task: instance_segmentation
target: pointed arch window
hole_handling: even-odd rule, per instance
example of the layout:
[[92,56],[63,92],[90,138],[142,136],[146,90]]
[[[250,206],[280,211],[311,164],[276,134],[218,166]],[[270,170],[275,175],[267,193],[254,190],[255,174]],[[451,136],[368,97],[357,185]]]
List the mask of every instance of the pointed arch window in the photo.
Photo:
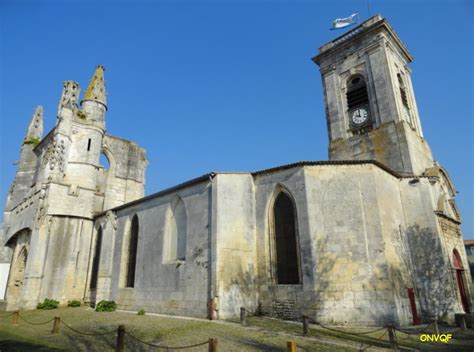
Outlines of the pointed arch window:
[[99,227],[96,240],[95,252],[93,260],[92,268],[90,285],[90,289],[96,289],[97,287],[98,275],[100,259],[102,240],[102,227]]
[[293,200],[284,192],[280,192],[275,201],[273,209],[274,225],[274,233],[276,261],[276,276],[278,284],[300,284],[300,274],[298,249],[297,220],[296,211]]
[[136,262],[137,254],[138,241],[139,229],[139,223],[138,216],[134,215],[132,219],[130,230],[129,242],[128,249],[127,262],[126,269],[127,267],[126,276],[126,287],[134,287],[135,283]]
[[164,258],[165,262],[181,260],[185,260],[186,254],[187,219],[185,206],[182,198],[177,198],[171,205],[169,211],[167,221],[167,231],[165,236],[164,249]]

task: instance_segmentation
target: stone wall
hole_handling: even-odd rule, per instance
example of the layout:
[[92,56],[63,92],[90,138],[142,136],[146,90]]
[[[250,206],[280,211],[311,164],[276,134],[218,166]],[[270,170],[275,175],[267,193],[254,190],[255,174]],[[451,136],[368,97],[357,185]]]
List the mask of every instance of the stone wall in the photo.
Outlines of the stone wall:
[[[116,210],[116,229],[110,224],[106,224],[99,268],[99,278],[98,299],[111,299],[116,301],[121,308],[133,310],[144,309],[148,312],[155,312],[168,314],[192,316],[204,318],[208,316],[208,305],[210,285],[211,215],[211,189],[209,179],[198,184],[161,195],[153,196],[143,201]],[[168,226],[167,218],[170,206],[178,197],[183,201],[186,211],[187,226],[185,259],[172,261],[163,258],[164,243]],[[138,216],[139,228],[136,271],[134,287],[125,287],[126,255],[131,221],[134,215]],[[96,229],[105,221],[102,217],[96,225]]]
[[214,219],[213,231],[216,243],[215,295],[218,299],[217,316],[223,319],[239,315],[240,307],[245,307],[250,311],[254,311],[257,307],[258,286],[257,281],[257,256],[255,220],[255,209],[253,180],[250,174],[218,174],[213,181],[213,193],[212,214]]

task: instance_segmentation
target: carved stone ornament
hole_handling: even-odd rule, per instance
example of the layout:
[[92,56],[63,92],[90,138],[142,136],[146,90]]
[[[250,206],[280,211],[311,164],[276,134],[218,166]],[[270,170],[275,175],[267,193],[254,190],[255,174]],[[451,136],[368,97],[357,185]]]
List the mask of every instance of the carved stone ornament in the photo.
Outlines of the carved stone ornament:
[[63,140],[59,141],[55,137],[54,141],[48,146],[44,158],[45,165],[49,162],[49,167],[51,171],[55,170],[57,165],[59,171],[64,172],[65,164],[65,145]]
[[108,223],[109,224],[114,228],[112,229],[116,230],[117,228],[117,218],[115,213],[111,211],[107,211],[106,214],[106,227]]

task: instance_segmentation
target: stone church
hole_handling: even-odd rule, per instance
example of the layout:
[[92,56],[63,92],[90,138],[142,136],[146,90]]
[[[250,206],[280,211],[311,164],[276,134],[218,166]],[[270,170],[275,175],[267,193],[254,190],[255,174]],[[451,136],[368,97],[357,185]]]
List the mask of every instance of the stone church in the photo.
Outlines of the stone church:
[[[101,300],[114,300],[121,309],[216,319],[236,317],[241,307],[283,319],[299,319],[303,313],[315,321],[336,324],[412,324],[436,316],[451,322],[455,313],[470,312],[470,275],[460,227],[461,219],[454,199],[456,191],[446,170],[435,161],[423,134],[411,80],[412,55],[386,20],[378,14],[322,46],[313,60],[319,67],[323,84],[329,142],[329,161],[303,161],[254,172],[212,172],[165,190],[144,197],[145,151],[134,142],[107,134],[105,124],[107,106],[103,67],[99,66],[81,100],[79,83],[65,81],[59,104],[55,127],[43,137],[43,109],[37,107],[22,144],[17,173],[8,195],[0,237],[3,246],[0,257],[0,295],[7,310],[33,308],[45,298],[57,299],[64,304],[73,298],[92,304]],[[101,154],[108,158],[109,168],[100,165]]]

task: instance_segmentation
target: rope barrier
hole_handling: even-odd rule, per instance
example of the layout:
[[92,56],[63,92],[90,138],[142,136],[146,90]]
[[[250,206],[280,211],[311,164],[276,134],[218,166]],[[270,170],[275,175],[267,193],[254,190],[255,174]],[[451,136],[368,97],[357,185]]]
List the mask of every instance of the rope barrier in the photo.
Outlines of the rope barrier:
[[385,329],[384,327],[369,331],[365,332],[351,332],[343,331],[331,328],[328,327],[320,323],[314,323],[326,329],[334,332],[341,333],[358,336],[361,335],[365,335],[377,332]]
[[[361,344],[361,349],[360,347],[359,352],[362,352],[375,345],[375,343],[371,343],[373,344],[370,344],[364,347],[362,347],[363,345]],[[382,340],[383,337],[387,334],[387,329],[386,331],[384,327],[384,331],[385,330],[378,338],[375,339],[378,340]],[[388,342],[384,340],[383,340],[385,342]]]
[[195,344],[186,346],[177,346],[173,347],[160,345],[153,344],[142,340],[133,335],[126,331],[125,330],[125,334],[138,341],[149,346],[157,348],[168,349],[175,350],[191,348],[200,346],[204,345],[209,344],[209,341],[207,341],[200,343]]
[[439,328],[440,333],[445,334],[454,332],[459,329],[459,328],[445,329]]
[[19,318],[26,323],[32,325],[43,325],[51,322],[55,319],[54,317],[51,319],[45,322],[40,323],[32,322],[26,320],[19,314],[18,313]]
[[101,336],[110,334],[118,332],[115,329],[112,331],[101,333],[88,333],[80,331],[72,327],[67,324],[62,320],[60,322],[65,326],[71,330],[79,334],[90,336]]
[[430,323],[431,324],[427,324],[426,327],[423,328],[423,330],[405,330],[400,328],[394,327],[395,330],[406,334],[412,335],[427,334],[432,332],[428,331],[428,329],[434,324]]
[[16,313],[14,312],[11,313],[7,315],[0,315],[0,318],[7,318],[12,316]]
[[395,328],[395,333],[397,339],[397,340],[404,341],[411,339],[410,338],[410,336],[413,336],[410,334],[404,334],[407,335],[403,338],[398,335],[396,335],[397,334],[397,330]]
[[453,336],[454,339],[459,340],[474,340],[474,335],[470,337],[466,336]]
[[297,348],[302,350],[305,351],[313,351],[311,349],[304,347],[300,345],[297,345]]

